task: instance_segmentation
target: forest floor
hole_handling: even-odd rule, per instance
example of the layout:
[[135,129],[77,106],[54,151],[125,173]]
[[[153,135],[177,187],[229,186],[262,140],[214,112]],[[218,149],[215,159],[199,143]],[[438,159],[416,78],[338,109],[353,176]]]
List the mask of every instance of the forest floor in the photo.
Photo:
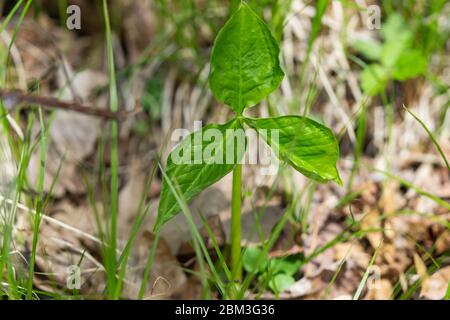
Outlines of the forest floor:
[[[105,23],[101,1],[66,1],[81,6],[82,30],[67,30],[64,1],[34,1],[24,16],[25,0],[13,16],[3,7],[0,57],[1,63],[2,127],[0,133],[0,223],[1,229],[0,294],[12,298],[112,298],[181,299],[221,298],[209,266],[201,262],[192,242],[192,229],[181,214],[164,226],[157,247],[153,232],[162,181],[158,163],[163,164],[175,142],[169,138],[175,128],[194,129],[194,121],[224,123],[229,115],[212,96],[208,84],[210,50],[217,33],[229,15],[228,1],[210,0],[134,1],[130,0],[110,1],[111,47],[105,41]],[[450,156],[450,21],[450,4],[438,0],[432,5],[400,1],[330,1],[322,17],[316,13],[317,1],[283,1],[264,1],[265,5],[249,2],[264,17],[280,44],[283,68],[286,74],[280,89],[249,114],[257,116],[292,114],[309,116],[331,127],[340,143],[339,171],[344,185],[314,183],[285,165],[272,175],[264,175],[260,167],[253,165],[244,166],[243,233],[245,279],[252,275],[245,297],[251,299],[450,299],[450,173],[447,160]],[[395,32],[411,33],[413,47],[425,53],[426,69],[410,78],[400,80],[387,76],[376,94],[367,91],[363,70],[378,59],[369,56],[388,43],[389,18],[402,16]],[[231,175],[201,193],[189,206],[208,251],[201,259],[210,258],[221,273],[217,247],[227,255],[230,225]],[[111,120],[107,120],[111,90],[111,69],[108,63],[108,48],[113,53],[119,106],[124,115],[119,124],[118,147],[111,143]],[[38,100],[24,101],[11,92],[18,89],[27,97],[48,97],[106,111],[98,115],[47,107]],[[114,196],[109,189],[114,176],[118,182],[117,244],[113,253],[107,247]],[[254,253],[267,241],[273,244],[266,258],[268,269],[255,269]],[[365,8],[370,4],[382,8],[380,28],[369,27]],[[111,159],[112,149],[118,152],[117,176]],[[111,292],[109,285],[117,277],[122,285]],[[418,61],[406,61],[406,68],[413,68]],[[120,258],[118,265],[109,259],[111,254]]]

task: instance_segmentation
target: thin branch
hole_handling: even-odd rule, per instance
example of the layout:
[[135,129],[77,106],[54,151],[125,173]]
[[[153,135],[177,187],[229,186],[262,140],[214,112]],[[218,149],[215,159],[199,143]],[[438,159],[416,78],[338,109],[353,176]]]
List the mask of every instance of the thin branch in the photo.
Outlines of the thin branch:
[[66,102],[55,98],[38,96],[27,94],[17,90],[8,90],[0,89],[0,99],[4,100],[8,108],[20,103],[40,105],[44,107],[66,110],[109,119],[122,120],[126,118],[130,113],[121,111],[117,112],[113,112],[108,109],[103,109],[96,107],[88,106],[73,102]]

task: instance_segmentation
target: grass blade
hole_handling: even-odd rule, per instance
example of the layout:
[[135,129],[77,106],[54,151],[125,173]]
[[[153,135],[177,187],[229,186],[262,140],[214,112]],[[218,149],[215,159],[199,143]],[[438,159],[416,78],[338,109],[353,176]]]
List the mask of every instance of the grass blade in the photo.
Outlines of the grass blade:
[[[107,272],[108,274],[108,293],[114,296],[116,291],[115,288],[117,284],[116,279],[117,258],[116,254],[117,242],[117,225],[118,203],[118,168],[119,164],[118,145],[118,124],[117,120],[111,120],[111,172],[110,193],[111,197],[109,241],[110,243],[110,247],[108,251],[108,263],[109,267]],[[110,109],[113,113],[118,111],[118,98],[116,81],[115,68],[111,30],[107,1],[103,0],[103,7],[106,31],[107,50],[108,54],[109,80],[110,102]]]
[[371,267],[374,265],[375,261],[383,242],[383,240],[381,240],[370,261],[367,269],[366,270],[355,294],[353,297],[353,300],[358,300],[366,284],[368,277],[370,273]]
[[424,129],[425,130],[435,146],[440,155],[444,161],[447,168],[450,172],[450,166],[448,161],[442,149],[433,134],[428,128],[424,122],[415,114],[404,105],[403,106],[403,107],[410,115],[414,117],[414,118]]

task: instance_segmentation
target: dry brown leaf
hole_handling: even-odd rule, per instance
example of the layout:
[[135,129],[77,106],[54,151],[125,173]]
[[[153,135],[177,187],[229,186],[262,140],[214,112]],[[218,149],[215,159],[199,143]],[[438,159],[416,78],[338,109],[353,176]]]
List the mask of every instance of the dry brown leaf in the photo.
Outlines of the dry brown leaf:
[[[80,265],[81,277],[81,293],[98,294],[103,282],[103,274],[104,270],[102,265],[98,258],[100,255],[100,244],[91,239],[69,230],[44,219],[41,224],[39,240],[37,249],[36,264],[37,275],[34,282],[37,287],[53,292],[58,289],[67,290],[67,283],[70,267]],[[54,219],[70,227],[95,237],[96,233],[96,228],[93,215],[91,209],[88,205],[75,206],[66,201],[48,211]],[[25,252],[30,250],[32,235],[30,232],[24,251]]]
[[[219,216],[215,215],[208,218],[206,222],[211,231],[214,236],[216,242],[219,247],[223,247],[226,243],[226,237],[223,225]],[[178,251],[177,256],[194,256],[195,254],[194,250],[192,247],[192,241],[187,242],[183,243]],[[213,241],[209,236],[208,232],[205,226],[200,229],[200,234],[207,248],[211,250],[214,249]]]
[[[172,253],[170,247],[164,238],[160,238],[155,255],[154,262],[152,267],[150,276],[147,283],[145,294],[145,299],[155,299],[168,298],[173,295],[178,295],[184,290],[187,282],[187,278],[177,260]],[[137,238],[130,257],[128,271],[126,272],[128,281],[124,285],[123,296],[134,299],[137,298],[142,281],[146,265],[154,240],[154,235],[147,231],[143,231]]]
[[[363,229],[380,229],[381,227],[381,223],[380,214],[378,210],[376,209],[370,209],[369,211],[364,217],[361,223],[362,230]],[[371,245],[374,249],[378,247],[382,239],[382,233],[381,231],[379,232],[369,232],[366,236],[369,241]]]
[[450,232],[446,230],[439,236],[435,244],[436,248],[436,252],[437,254],[441,254],[450,249]]
[[428,277],[427,268],[425,264],[421,258],[417,253],[414,253],[414,263],[416,270],[417,274],[418,274],[421,281],[425,281]]
[[390,300],[392,296],[393,287],[390,281],[386,279],[380,279],[373,284],[375,285],[369,286],[368,291],[364,298],[366,300]]
[[428,299],[437,300],[443,299],[450,282],[450,266],[446,266],[436,272],[428,278],[423,282],[421,291],[420,296]]
[[[77,194],[85,192],[85,187],[77,166],[83,159],[94,151],[95,144],[98,136],[101,131],[101,120],[97,118],[73,112],[57,110],[55,113],[54,119],[48,133],[48,140],[46,160],[46,168],[44,184],[44,190],[49,192],[53,182],[56,178],[56,182],[51,194],[58,197],[63,195],[66,191]],[[99,86],[107,83],[107,78],[101,73],[90,70],[86,70],[75,75],[72,81],[71,85],[74,89],[81,97],[87,99],[93,90]],[[34,186],[37,180],[39,172],[40,161],[39,148],[32,156],[28,170],[28,176]],[[62,98],[72,102],[74,98],[69,87],[64,90]],[[38,124],[35,131],[39,130]]]

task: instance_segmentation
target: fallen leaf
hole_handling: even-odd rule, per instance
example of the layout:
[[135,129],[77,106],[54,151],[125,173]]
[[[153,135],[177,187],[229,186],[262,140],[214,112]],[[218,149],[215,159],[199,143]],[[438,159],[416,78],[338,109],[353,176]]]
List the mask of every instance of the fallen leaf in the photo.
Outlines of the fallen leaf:
[[450,266],[446,266],[436,272],[428,278],[423,282],[421,291],[420,296],[428,299],[435,300],[439,300],[444,298],[447,289],[450,281]]

